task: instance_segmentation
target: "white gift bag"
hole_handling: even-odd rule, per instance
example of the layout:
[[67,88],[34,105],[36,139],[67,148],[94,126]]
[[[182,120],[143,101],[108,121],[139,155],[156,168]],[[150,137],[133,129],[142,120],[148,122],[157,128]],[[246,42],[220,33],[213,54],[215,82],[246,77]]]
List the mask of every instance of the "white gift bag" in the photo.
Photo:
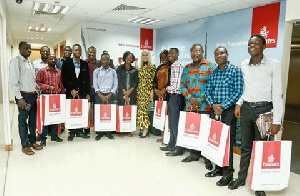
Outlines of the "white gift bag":
[[127,105],[123,106],[117,106],[117,117],[116,131],[119,132],[132,132],[136,130],[136,121],[137,107],[134,105]]
[[250,168],[250,177],[249,184],[251,188],[256,191],[259,190],[272,191],[281,190],[288,186],[290,174],[291,153],[292,143],[291,141],[254,141],[252,150]]
[[68,129],[70,129],[85,128],[89,126],[89,104],[87,99],[67,99],[66,102],[66,118],[65,127]]
[[205,136],[205,131],[207,123],[207,119],[209,120],[208,116],[204,114],[200,114],[192,112],[187,112],[181,111],[180,114],[178,129],[178,133],[176,145],[190,149],[198,150],[200,151],[202,146],[201,139],[202,141]]
[[66,114],[65,107],[66,95],[64,94],[43,94],[40,99],[41,103],[40,102],[41,106],[42,121],[42,125],[48,125],[64,123],[65,121],[65,112]]
[[94,104],[94,109],[95,119],[94,117],[95,122],[94,123],[95,127],[95,131],[101,132],[110,131],[116,131],[116,105],[114,104]]
[[168,115],[166,115],[165,120],[164,132],[163,141],[164,144],[168,144],[170,139],[170,131],[169,126]]
[[155,106],[153,118],[153,125],[151,125],[157,129],[162,130],[164,129],[165,119],[166,114],[167,102],[165,101],[155,101]]
[[229,165],[229,158],[230,138],[230,127],[222,122],[211,119],[210,128],[206,130],[210,132],[204,141],[204,145],[201,154],[216,164],[221,167],[224,167]]

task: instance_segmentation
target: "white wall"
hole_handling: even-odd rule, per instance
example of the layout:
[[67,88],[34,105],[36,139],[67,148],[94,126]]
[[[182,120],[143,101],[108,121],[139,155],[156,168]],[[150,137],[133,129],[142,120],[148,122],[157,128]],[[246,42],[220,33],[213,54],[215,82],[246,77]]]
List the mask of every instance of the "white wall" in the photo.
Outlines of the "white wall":
[[[72,47],[75,44],[82,44],[81,39],[81,24],[80,22],[74,25],[69,29],[62,35],[57,38],[52,44],[53,47],[57,45],[60,46],[60,43],[66,41],[66,45],[68,45]],[[58,47],[58,51],[59,49],[61,47]],[[58,52],[59,54],[59,51]]]
[[293,21],[300,20],[300,1],[298,0],[287,0],[286,3],[287,3],[286,10],[286,21]]

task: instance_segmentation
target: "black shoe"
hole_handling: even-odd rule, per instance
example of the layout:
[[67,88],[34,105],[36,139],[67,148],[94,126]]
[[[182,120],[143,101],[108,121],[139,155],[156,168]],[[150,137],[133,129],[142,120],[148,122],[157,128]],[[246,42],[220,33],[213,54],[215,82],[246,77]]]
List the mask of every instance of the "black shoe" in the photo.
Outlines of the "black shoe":
[[255,191],[255,195],[258,196],[266,196],[266,193],[263,191]]
[[139,138],[143,138],[150,137],[150,132],[149,131],[145,134],[147,135],[143,135],[143,133],[140,137],[139,135]]
[[204,157],[203,158],[205,162],[205,166],[207,170],[212,170],[213,168],[213,166],[210,160]]
[[46,145],[46,139],[41,138],[40,146],[45,147]]
[[110,134],[107,135],[108,139],[115,139],[113,138],[115,137]]
[[198,161],[199,159],[200,158],[196,159],[198,158],[194,158],[191,156],[189,156],[185,158],[180,162],[188,163],[186,162]]
[[244,186],[245,185],[245,181],[237,179],[232,181],[228,184],[228,189],[232,190],[236,189],[240,186]]
[[219,186],[226,186],[232,181],[233,177],[231,176],[223,176],[217,183],[216,181],[216,185]]
[[140,130],[139,135],[140,136],[142,136],[142,132]]
[[183,150],[182,149],[174,148],[176,149],[170,152],[168,152],[167,151],[166,156],[173,156],[171,157],[176,156],[183,155]]
[[168,146],[164,146],[166,147],[160,147],[160,150],[163,151],[173,151],[175,149]]
[[89,139],[91,137],[82,133],[76,133],[76,137],[80,137],[85,139]]
[[86,135],[90,134],[90,129],[85,129],[84,132],[85,136]]
[[63,140],[57,136],[53,137],[51,137],[51,141],[62,142]]
[[223,176],[223,172],[222,171],[218,169],[214,169],[214,170],[205,174],[205,177],[210,177]]
[[99,134],[95,137],[96,142],[97,141],[101,139],[103,135]]
[[68,141],[73,141],[73,138],[76,136],[74,134],[70,134],[68,137]]

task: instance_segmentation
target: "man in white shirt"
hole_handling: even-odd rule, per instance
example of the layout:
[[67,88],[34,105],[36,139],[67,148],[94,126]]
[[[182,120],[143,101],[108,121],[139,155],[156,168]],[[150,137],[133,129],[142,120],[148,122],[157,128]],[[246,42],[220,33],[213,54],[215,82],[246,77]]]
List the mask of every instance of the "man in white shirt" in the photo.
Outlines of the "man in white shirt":
[[37,74],[38,71],[43,68],[48,66],[48,58],[50,54],[50,48],[47,46],[42,46],[40,50],[41,58],[39,59],[35,59],[37,60],[33,61],[33,65],[35,70],[35,74]]
[[[22,152],[28,155],[32,155],[36,153],[29,148],[31,147],[35,150],[41,150],[42,148],[40,145],[36,144],[36,137],[35,133],[36,129],[36,103],[37,95],[36,91],[35,72],[31,62],[30,63],[29,57],[31,53],[31,45],[24,41],[19,42],[19,50],[20,54],[16,57],[11,60],[10,65],[10,81],[12,92],[14,93],[16,102],[18,106],[18,113],[19,111],[18,120],[18,124],[19,134],[21,141],[22,148]],[[28,135],[28,127],[30,132]]]
[[[264,140],[267,138],[262,138],[255,122],[259,116],[259,114],[270,112],[273,108],[273,124],[271,127],[271,134],[273,135],[277,134],[281,127],[283,107],[281,75],[281,66],[280,62],[274,59],[268,58],[263,54],[263,51],[266,47],[266,41],[264,37],[258,34],[256,34],[251,36],[248,42],[248,52],[252,58],[244,60],[241,64],[241,68],[244,78],[244,91],[242,96],[236,104],[235,113],[236,117],[241,119],[241,139],[242,147],[241,151],[240,168],[237,179],[231,182],[227,187],[232,190],[244,185],[246,180],[250,161],[253,141],[258,140]],[[254,195],[262,196],[266,195],[264,191],[256,191]]]

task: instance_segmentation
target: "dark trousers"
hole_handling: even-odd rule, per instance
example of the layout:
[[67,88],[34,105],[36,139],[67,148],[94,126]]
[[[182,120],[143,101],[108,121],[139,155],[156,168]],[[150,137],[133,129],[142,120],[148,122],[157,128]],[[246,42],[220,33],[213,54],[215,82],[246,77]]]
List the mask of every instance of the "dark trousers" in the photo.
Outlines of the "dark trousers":
[[[233,164],[233,147],[235,142],[236,128],[236,120],[234,112],[235,108],[235,106],[233,106],[229,108],[225,110],[224,110],[221,116],[221,122],[229,126],[230,126],[230,138],[229,157],[229,166],[221,168],[222,167],[215,165],[216,169],[221,170],[223,169],[223,176],[233,176],[234,171]],[[212,108],[210,115],[211,119],[215,119],[215,115],[213,110]]]
[[58,125],[56,124],[53,125],[43,126],[41,137],[43,139],[47,139],[48,132],[50,129],[51,133],[51,137],[56,137],[57,135],[57,129]]
[[[103,102],[97,94],[96,92],[95,97],[95,104],[113,104],[114,102],[114,95],[112,95],[110,99],[106,102]],[[111,135],[111,131],[107,131],[105,132],[97,132],[98,135],[103,135],[104,133],[108,136],[109,135]],[[110,93],[100,93],[105,96],[109,94]]]
[[[18,122],[19,134],[21,141],[22,148],[23,147],[28,147],[28,141],[31,143],[36,143],[36,116],[37,108],[36,106],[37,94],[33,94],[21,93],[22,96],[26,103],[31,105],[31,106],[28,112],[26,109],[20,109],[22,108],[18,107],[18,113],[19,111],[18,118]],[[28,132],[28,127],[29,129],[29,135]],[[27,124],[27,120],[28,118],[28,122]]]
[[176,144],[178,132],[178,127],[180,111],[182,111],[184,107],[184,98],[182,94],[171,94],[170,97],[168,104],[168,113],[169,121],[170,135],[170,139],[168,145],[169,147],[174,148]]
[[251,153],[252,149],[253,141],[258,140],[263,140],[260,134],[256,124],[256,121],[260,114],[268,112],[270,112],[272,108],[272,104],[260,107],[251,107],[245,104],[243,104],[241,108],[241,122],[240,120],[241,128],[241,139],[242,147],[241,151],[240,168],[238,175],[238,179],[242,180],[246,180],[249,166],[251,157]]
[[[78,134],[83,133],[83,129],[82,128],[80,129],[69,129],[69,134],[75,136],[75,134]],[[84,96],[82,95],[80,95],[74,98],[71,96],[67,96],[66,99],[86,99],[86,98],[85,94]],[[89,133],[90,132],[90,128],[85,128],[84,131],[85,133]]]

